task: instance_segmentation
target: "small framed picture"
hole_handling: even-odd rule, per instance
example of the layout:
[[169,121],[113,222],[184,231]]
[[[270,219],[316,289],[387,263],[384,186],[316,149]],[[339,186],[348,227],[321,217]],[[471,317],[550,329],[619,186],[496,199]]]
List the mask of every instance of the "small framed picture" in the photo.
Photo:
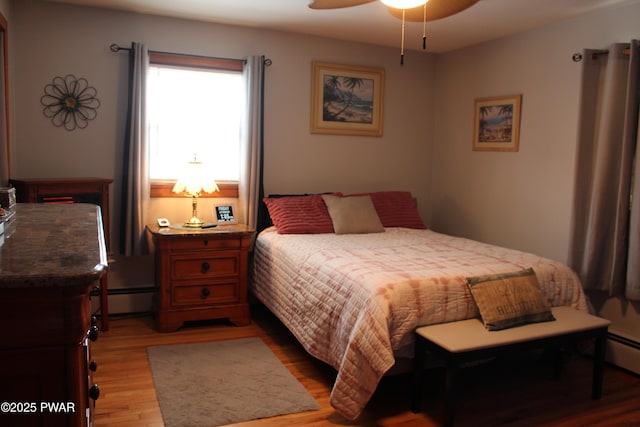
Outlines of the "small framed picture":
[[520,117],[522,94],[515,95],[485,98],[479,98],[475,100],[474,128],[473,147],[473,151],[508,151],[517,152],[519,147]]
[[237,212],[237,204],[233,202],[229,203],[221,204],[213,206],[213,215],[214,219],[218,225],[236,224],[238,223]]

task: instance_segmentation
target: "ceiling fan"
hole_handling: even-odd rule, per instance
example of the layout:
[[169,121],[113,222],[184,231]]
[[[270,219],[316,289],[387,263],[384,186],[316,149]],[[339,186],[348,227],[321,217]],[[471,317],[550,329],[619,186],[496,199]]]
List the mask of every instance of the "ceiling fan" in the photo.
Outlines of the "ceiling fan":
[[[401,5],[407,1],[394,2],[390,0],[380,0],[383,3],[387,5],[390,13],[397,18],[402,18],[403,10],[405,14],[406,21],[421,22],[425,19],[425,9],[426,11],[426,21],[431,21],[444,18],[458,13],[470,7],[480,0],[428,0],[423,7],[424,1],[412,1],[419,6],[402,9]],[[378,0],[313,0],[309,6],[312,9],[334,9],[352,7],[374,2]],[[394,3],[400,4],[400,6],[390,6]]]
[[[402,19],[402,30],[400,64],[404,65],[404,45],[405,21],[423,22],[423,50],[426,50],[426,22],[444,18],[460,12],[470,7],[480,0],[380,0],[383,4],[387,5],[389,12],[396,17]],[[314,0],[309,4],[309,8],[318,10],[325,9],[336,9],[357,6],[373,2],[379,0]]]

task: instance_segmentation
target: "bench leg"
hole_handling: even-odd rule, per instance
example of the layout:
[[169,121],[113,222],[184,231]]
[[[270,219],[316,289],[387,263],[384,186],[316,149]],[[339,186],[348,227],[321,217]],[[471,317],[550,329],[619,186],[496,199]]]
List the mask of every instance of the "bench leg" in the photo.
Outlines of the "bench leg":
[[423,390],[422,380],[423,380],[424,367],[426,360],[426,347],[424,341],[421,337],[416,337],[413,367],[413,378],[411,402],[411,409],[413,413],[417,413],[421,412],[421,405]]
[[595,338],[594,351],[593,371],[592,386],[592,399],[600,399],[602,395],[602,388],[606,347],[607,327]]
[[456,382],[458,370],[458,362],[453,357],[449,357],[446,362],[445,383],[445,402],[444,427],[451,427],[454,425],[456,393]]

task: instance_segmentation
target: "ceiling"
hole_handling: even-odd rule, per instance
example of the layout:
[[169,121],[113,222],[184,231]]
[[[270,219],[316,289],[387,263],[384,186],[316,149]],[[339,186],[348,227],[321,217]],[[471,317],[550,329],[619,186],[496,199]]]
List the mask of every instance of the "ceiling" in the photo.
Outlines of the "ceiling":
[[[332,10],[312,10],[308,8],[309,0],[79,0],[47,0],[47,1],[121,10],[242,26],[257,27],[321,36],[385,46],[400,47],[401,22],[390,15],[385,6],[378,1],[354,7]],[[435,53],[445,52],[539,27],[603,8],[636,2],[640,0],[481,0],[470,8],[456,15],[427,23],[427,51]],[[406,23],[406,49],[422,49],[422,23]]]

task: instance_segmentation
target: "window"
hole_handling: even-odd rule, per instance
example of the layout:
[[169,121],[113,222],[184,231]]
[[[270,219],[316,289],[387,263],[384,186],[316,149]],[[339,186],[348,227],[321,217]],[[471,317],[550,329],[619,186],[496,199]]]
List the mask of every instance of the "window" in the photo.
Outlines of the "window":
[[176,179],[176,171],[195,156],[214,171],[214,176],[222,191],[216,196],[233,196],[225,190],[235,189],[236,195],[239,176],[240,132],[245,97],[242,81],[243,61],[198,57],[160,53],[150,53],[150,64],[147,85],[147,107],[149,123],[150,161],[150,178],[152,182],[152,196],[172,196],[171,189]]

